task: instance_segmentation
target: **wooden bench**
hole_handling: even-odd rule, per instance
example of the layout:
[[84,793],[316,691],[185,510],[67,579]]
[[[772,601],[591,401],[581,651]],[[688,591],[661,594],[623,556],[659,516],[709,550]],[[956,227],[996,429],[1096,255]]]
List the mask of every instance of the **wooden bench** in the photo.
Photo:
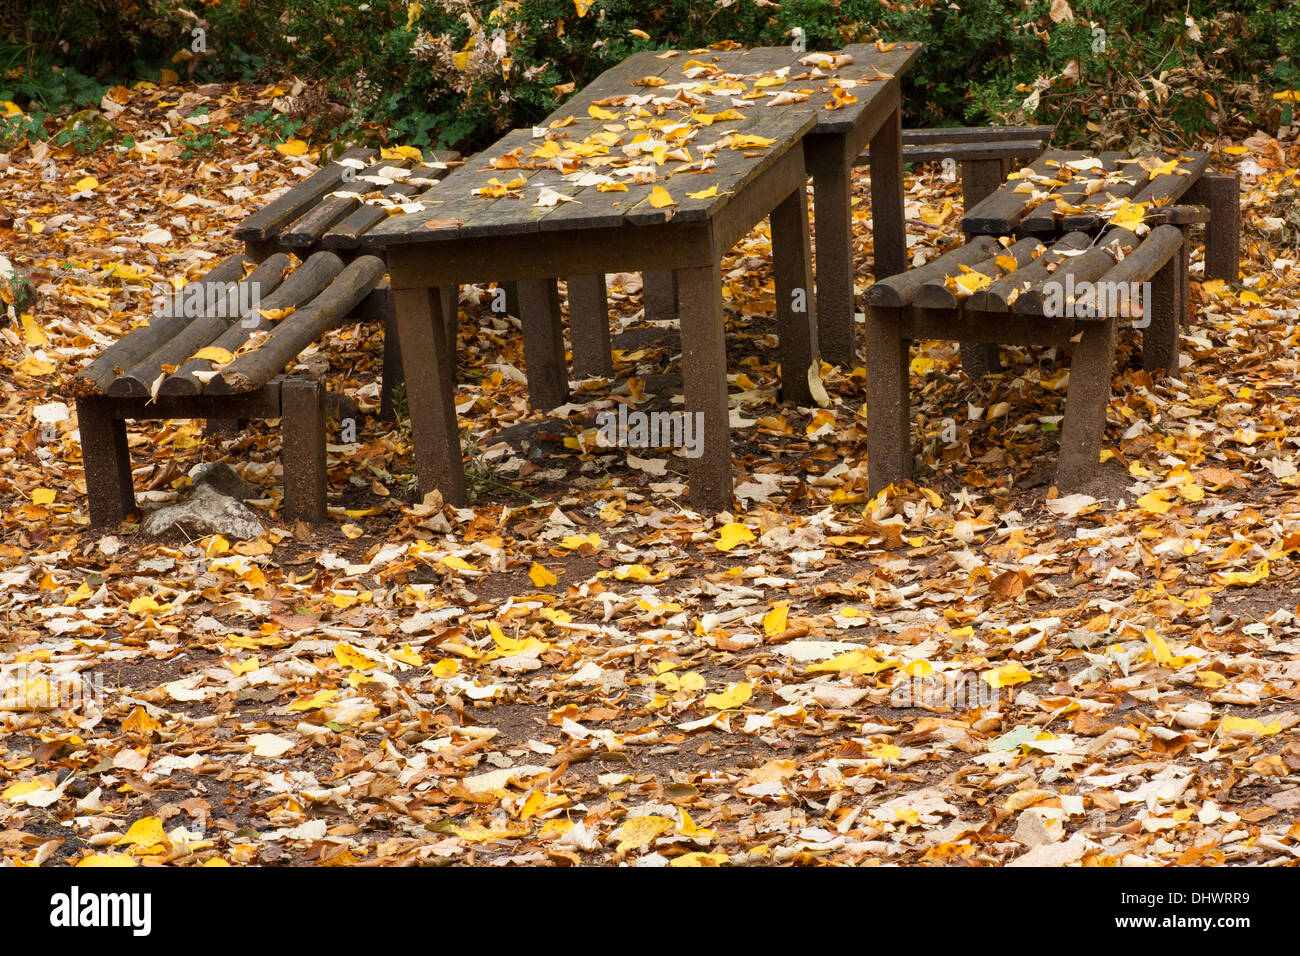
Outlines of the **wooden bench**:
[[[233,235],[245,244],[245,256],[257,263],[278,252],[290,252],[302,259],[321,248],[333,252],[346,262],[361,254],[362,236],[419,194],[425,193],[455,168],[463,164],[457,151],[435,151],[425,162],[417,164],[408,156],[385,159],[374,148],[354,148],[343,153],[334,161],[242,222]],[[385,327],[380,418],[393,418],[392,390],[402,379],[400,355],[387,281],[381,282],[356,308],[352,317],[357,321],[384,321]],[[457,319],[457,289],[450,287],[441,290],[447,324],[454,326]]]
[[[949,127],[933,129],[906,129],[902,131],[902,159],[908,163],[934,162],[949,159],[960,165],[964,209],[970,209],[1002,185],[1015,163],[1034,159],[1042,153],[1054,129],[1049,126],[1008,126],[1004,127]],[[870,161],[869,150],[864,150],[855,161],[855,165],[868,165]]]
[[[201,418],[226,431],[253,417],[283,420],[284,511],[287,517],[318,521],[325,517],[325,388],[319,379],[281,375],[286,366],[323,333],[348,321],[384,320],[387,324],[382,412],[391,414],[391,384],[401,376],[383,258],[361,251],[361,237],[417,192],[427,192],[457,163],[458,153],[441,153],[418,165],[409,157],[383,159],[375,149],[358,148],[344,154],[243,221],[234,236],[245,243],[245,254],[232,256],[176,294],[161,311],[106,350],[68,384],[77,405],[92,526],[117,524],[136,509],[124,421],[135,419]],[[222,363],[201,355],[206,349],[223,359]],[[302,261],[294,270],[289,252]]]
[[[385,274],[386,266],[378,256],[359,256],[347,265],[332,252],[320,251],[291,271],[289,257],[277,252],[258,264],[239,255],[229,257],[199,280],[184,287],[147,323],[118,340],[71,380],[67,390],[75,398],[92,526],[114,525],[136,510],[125,422],[131,419],[282,419],[285,517],[318,522],[325,519],[325,389],[320,378],[281,375],[287,364],[324,333],[348,320]],[[278,320],[269,320],[261,313],[282,314]]]
[[[1113,227],[1097,239],[1077,231],[1045,244],[1030,236],[1006,246],[989,236],[981,236],[919,268],[876,283],[867,291],[868,481],[872,494],[912,474],[909,430],[909,346],[914,340],[943,339],[998,345],[1054,345],[1071,351],[1070,375],[1055,483],[1064,490],[1084,485],[1098,465],[1119,322],[1131,317],[1132,298],[1109,293],[1150,282],[1149,295],[1139,296],[1146,311],[1141,320],[1144,366],[1151,371],[1177,371],[1179,320],[1187,312],[1187,243],[1178,224],[1156,225],[1144,239],[1125,228]],[[1094,290],[1086,308],[1064,296],[1069,288]]]

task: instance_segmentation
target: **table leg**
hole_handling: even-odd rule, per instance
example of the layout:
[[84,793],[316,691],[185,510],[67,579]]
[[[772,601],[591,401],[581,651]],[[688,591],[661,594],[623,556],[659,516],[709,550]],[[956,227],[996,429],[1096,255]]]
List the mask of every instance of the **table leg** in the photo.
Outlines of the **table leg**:
[[1143,301],[1143,307],[1150,310],[1150,324],[1142,330],[1143,365],[1145,370],[1153,374],[1160,370],[1172,375],[1178,375],[1179,336],[1180,332],[1180,313],[1186,314],[1180,288],[1182,247],[1180,246],[1169,260],[1154,276],[1150,286],[1149,301]]
[[454,401],[454,357],[447,341],[440,294],[437,289],[401,289],[392,292],[404,376],[417,475],[422,493],[438,488],[447,502],[460,507],[468,503]]
[[780,347],[781,383],[783,397],[802,406],[812,405],[813,401],[808,382],[809,368],[819,361],[817,314],[812,284],[811,255],[807,203],[803,186],[793,192],[773,210],[770,216],[776,296],[776,313]]
[[910,477],[912,461],[910,441],[909,376],[909,340],[902,338],[900,310],[867,306],[866,346],[868,402],[868,485],[870,494],[874,495],[890,484]]
[[1110,393],[1111,375],[1115,357],[1116,319],[1109,319],[1082,322],[1083,330],[1078,342],[1071,347],[1070,373],[1055,481],[1059,491],[1078,489],[1096,474]]
[[874,255],[873,274],[876,280],[904,272],[907,262],[901,144],[901,111],[896,109],[875,134],[870,143],[870,157]]
[[678,316],[678,285],[675,273],[669,270],[644,271],[642,275],[644,312],[646,320],[668,320]]
[[721,271],[716,261],[710,266],[677,271],[681,316],[682,369],[685,412],[693,417],[692,427],[703,436],[699,456],[688,460],[689,498],[692,505],[703,510],[724,510],[732,505],[732,477],[730,431],[727,395],[724,318],[721,290]]
[[283,514],[286,519],[320,523],[327,519],[327,497],[325,384],[321,378],[289,377],[281,387],[282,425]]
[[531,407],[538,411],[551,409],[565,402],[569,392],[557,279],[540,279],[519,280],[517,284],[525,353],[526,373]]
[[607,294],[605,275],[571,277],[567,279],[570,325],[573,359],[574,378],[599,377],[611,378],[613,374]]
[[845,141],[841,136],[816,147],[816,155],[806,157],[813,172],[817,263],[816,270],[816,290],[821,352],[829,362],[851,370],[857,363],[854,330],[855,307],[852,232],[850,158],[845,155]]

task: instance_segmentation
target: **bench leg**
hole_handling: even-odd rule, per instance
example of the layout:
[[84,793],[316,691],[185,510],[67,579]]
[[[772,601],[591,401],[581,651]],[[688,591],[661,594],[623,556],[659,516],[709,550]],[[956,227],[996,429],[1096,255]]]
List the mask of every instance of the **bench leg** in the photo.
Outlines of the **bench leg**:
[[497,283],[497,287],[503,290],[505,294],[505,315],[520,316],[519,304],[518,285],[513,281]]
[[652,321],[661,321],[675,318],[678,314],[678,288],[676,274],[670,270],[643,271],[642,278],[643,301],[645,318]]
[[421,491],[439,490],[447,503],[462,507],[468,502],[454,402],[454,357],[446,340],[440,295],[433,289],[394,290],[393,296],[404,378],[408,385],[407,394],[416,469]]
[[907,262],[904,205],[904,183],[901,158],[901,111],[896,108],[870,141],[871,186],[874,254],[873,273],[876,280],[904,272]]
[[116,526],[136,510],[125,422],[111,417],[107,402],[90,399],[77,399],[76,406],[88,503],[92,527]]
[[716,261],[708,267],[681,270],[676,274],[680,298],[683,390],[685,414],[694,416],[693,426],[702,437],[701,454],[688,460],[689,500],[693,506],[702,510],[718,511],[730,508],[732,503],[732,475],[730,429],[727,395],[724,316],[721,289],[721,271]]
[[999,346],[995,343],[961,341],[959,345],[963,370],[974,381],[978,381],[987,375],[999,372],[1002,368],[999,350]]
[[607,293],[605,275],[598,275],[569,277],[567,281],[569,305],[570,331],[573,359],[573,371],[575,378],[599,377],[613,378]]
[[868,306],[866,331],[868,431],[867,436],[869,493],[874,495],[889,485],[910,478],[912,461],[910,441],[909,376],[909,341],[901,337],[900,310]]
[[[827,361],[846,369],[855,368],[858,362],[854,323],[855,311],[851,192],[851,159],[844,155],[846,144],[842,137],[833,137],[811,145],[805,140],[806,162],[813,175],[816,240],[816,294],[818,302],[819,345]],[[871,152],[872,200],[873,204],[876,278],[882,278],[881,268],[889,268],[890,256],[888,235],[891,161],[887,158],[877,159],[874,139]]]
[[813,401],[808,382],[809,369],[819,360],[816,306],[814,297],[807,201],[802,184],[773,210],[770,217],[776,296],[776,314],[780,348],[781,388],[783,397],[801,406],[813,405]]
[[1149,302],[1143,302],[1144,310],[1149,308],[1150,323],[1142,332],[1143,368],[1153,374],[1162,370],[1167,373],[1177,375],[1178,369],[1180,322],[1187,317],[1183,266],[1186,239],[1170,259],[1153,277],[1150,287]]
[[964,209],[968,212],[981,201],[998,189],[1004,180],[1006,161],[998,158],[962,161],[962,189]]
[[384,321],[383,364],[382,369],[380,419],[387,421],[396,421],[396,412],[393,402],[393,392],[403,382],[401,353],[392,298],[390,294],[387,314]]
[[518,281],[520,301],[520,315],[523,331],[527,382],[531,406],[536,411],[547,410],[564,403],[568,395],[568,382],[557,280],[548,278],[523,280]]
[[1204,173],[1201,178],[1209,195],[1210,221],[1206,227],[1205,273],[1208,278],[1218,278],[1233,282],[1239,280],[1240,214],[1240,192],[1239,173]]
[[[456,352],[459,324],[459,286],[445,286],[438,289],[442,311],[445,335],[453,356]],[[455,363],[453,357],[453,372]]]
[[290,377],[284,380],[281,389],[282,464],[284,493],[284,515],[286,519],[320,523],[326,519],[326,454],[325,383],[319,378]]
[[1109,319],[1081,322],[1082,330],[1080,340],[1072,346],[1070,361],[1070,375],[1055,483],[1062,492],[1080,487],[1096,474],[1111,386],[1111,375],[1114,362],[1117,320]]

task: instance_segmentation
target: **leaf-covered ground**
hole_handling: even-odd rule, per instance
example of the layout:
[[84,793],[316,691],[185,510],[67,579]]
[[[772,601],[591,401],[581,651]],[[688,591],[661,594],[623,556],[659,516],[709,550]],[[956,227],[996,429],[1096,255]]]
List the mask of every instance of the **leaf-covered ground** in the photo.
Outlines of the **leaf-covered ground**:
[[[1199,247],[1192,258],[1196,316],[1178,376],[1152,382],[1122,339],[1099,479],[1089,495],[1059,496],[1049,487],[1068,372],[1053,351],[1004,350],[1005,374],[972,384],[949,343],[914,352],[917,482],[873,500],[866,493],[863,369],[822,369],[830,405],[800,409],[778,401],[768,235],[756,230],[725,261],[738,508],[702,517],[683,506],[684,461],[662,451],[599,448],[594,415],[618,401],[667,410],[680,381],[676,329],[640,315],[639,276],[612,276],[617,379],[576,383],[570,406],[542,416],[528,410],[517,322],[488,314],[486,290],[463,288],[459,405],[478,497],[470,510],[411,502],[409,432],[377,417],[382,328],[345,327],[303,358],[365,411],[355,443],[330,435],[331,522],[318,530],[279,521],[278,428],[262,422],[231,438],[206,438],[200,421],[132,426],[136,487],[146,505],[178,498],[200,461],[226,460],[264,491],[265,538],[151,541],[127,525],[106,536],[89,532],[74,415],[61,406],[60,383],[147,312],[153,283],[192,277],[235,249],[231,229],[273,192],[312,172],[316,158],[256,119],[291,90],[248,86],[142,88],[112,92],[112,124],[133,152],[18,147],[0,163],[0,249],[36,286],[36,304],[4,327],[0,473],[0,853],[9,864],[612,864],[1290,864],[1300,852],[1300,624],[1296,622],[1298,277],[1294,209],[1300,148],[1262,135],[1216,146],[1215,161],[1243,172],[1243,281],[1202,281]],[[919,262],[957,240],[961,191],[934,165],[908,178],[909,237]],[[871,263],[868,179],[857,181],[861,272]]]

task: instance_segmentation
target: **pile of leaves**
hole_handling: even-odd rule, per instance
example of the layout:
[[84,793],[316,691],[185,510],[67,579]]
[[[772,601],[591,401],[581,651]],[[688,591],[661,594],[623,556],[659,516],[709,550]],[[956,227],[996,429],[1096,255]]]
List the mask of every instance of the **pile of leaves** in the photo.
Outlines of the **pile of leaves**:
[[[821,367],[825,404],[804,409],[778,401],[769,235],[754,229],[724,260],[737,487],[733,512],[704,517],[684,507],[684,460],[668,450],[604,448],[592,440],[594,416],[619,401],[644,410],[672,408],[681,383],[676,324],[644,321],[638,275],[611,275],[616,377],[575,382],[570,404],[545,415],[529,410],[517,322],[489,312],[490,289],[463,287],[457,403],[479,497],[465,510],[411,497],[408,424],[377,419],[382,329],[345,326],[302,357],[365,412],[354,442],[330,433],[330,522],[317,529],[280,520],[279,429],[261,422],[232,437],[205,437],[199,421],[132,424],[135,484],[146,506],[180,497],[196,464],[222,459],[258,488],[267,534],[253,539],[145,539],[134,525],[91,533],[74,416],[60,388],[88,358],[146,315],[153,284],[193,277],[235,248],[231,225],[318,166],[319,154],[253,120],[287,90],[251,85],[140,87],[111,93],[118,151],[35,144],[0,157],[0,244],[36,291],[1,329],[0,504],[0,855],[8,865],[491,864],[698,866],[768,864],[1286,865],[1300,854],[1300,623],[1296,619],[1298,293],[1296,250],[1278,242],[1276,196],[1298,184],[1300,147],[1260,133],[1216,151],[1216,162],[1241,172],[1244,237],[1242,281],[1204,281],[1199,247],[1191,265],[1196,315],[1177,374],[1156,382],[1139,369],[1134,338],[1121,340],[1098,487],[1062,497],[1048,485],[1069,369],[1052,350],[1004,350],[1005,372],[977,384],[966,377],[951,343],[929,344],[912,357],[918,479],[873,497],[866,494],[864,369]],[[918,265],[948,246],[961,213],[959,186],[928,166],[907,180],[908,247]],[[861,293],[871,264],[869,180],[856,172],[854,217]]]

